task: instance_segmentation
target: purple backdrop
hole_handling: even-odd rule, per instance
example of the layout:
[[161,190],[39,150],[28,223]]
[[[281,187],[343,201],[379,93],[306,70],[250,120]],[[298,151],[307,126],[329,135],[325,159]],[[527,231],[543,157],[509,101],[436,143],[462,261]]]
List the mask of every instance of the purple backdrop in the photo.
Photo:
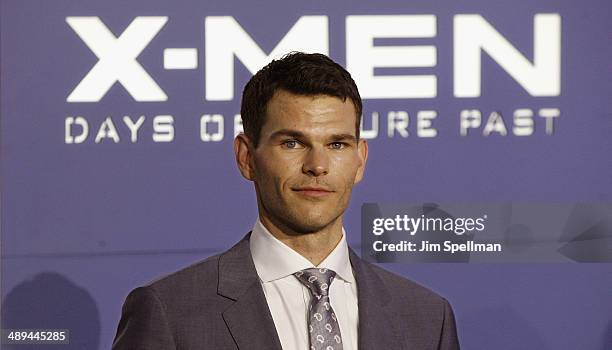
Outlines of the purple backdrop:
[[[222,31],[204,33],[213,16],[232,16],[265,54],[270,53],[302,15],[327,19],[329,55],[342,64],[358,53],[346,51],[347,15],[434,15],[435,35],[414,38],[377,38],[374,45],[394,47],[416,45],[435,47],[435,64],[419,68],[394,65],[373,69],[377,76],[427,75],[436,77],[435,97],[364,99],[364,129],[372,130],[373,112],[379,114],[378,135],[369,140],[371,153],[365,180],[356,187],[345,222],[350,243],[357,251],[360,245],[360,205],[365,202],[468,202],[473,201],[612,202],[612,117],[610,110],[612,79],[611,3],[602,1],[521,1],[517,2],[463,1],[313,1],[305,2],[269,1],[264,4],[241,1],[63,1],[2,0],[1,16],[2,300],[3,328],[71,328],[72,348],[103,349],[110,348],[125,295],[136,286],[229,247],[249,230],[256,216],[253,188],[237,172],[231,147],[240,91],[252,73],[239,58],[235,60],[234,98],[218,101],[206,96],[219,86],[214,79],[206,90],[208,55],[215,58],[215,52],[206,52],[206,39],[236,44]],[[455,309],[462,347],[466,349],[610,349],[612,345],[612,266],[608,264],[566,264],[390,264],[386,267],[423,284],[448,297]],[[458,97],[453,85],[457,15],[479,14],[530,62],[534,59],[534,15],[557,14],[560,18],[560,70],[552,70],[560,80],[560,93],[531,94],[489,55],[482,54],[481,93],[476,97]],[[141,32],[133,42],[144,45],[136,61],[166,94],[167,100],[140,101],[121,84],[116,83],[95,102],[68,102],[68,97],[99,59],[68,22],[67,17],[90,21],[94,15],[118,38],[137,16],[165,16],[168,20],[148,43]],[[197,69],[164,70],[164,50],[168,48],[196,48]],[[220,114],[224,121],[223,140],[202,140],[201,116]],[[417,113],[428,110],[436,111],[436,137],[419,136]],[[482,112],[482,126],[460,135],[460,111],[475,109]],[[517,135],[529,128],[513,125],[516,109],[532,109],[534,128],[532,135]],[[396,111],[408,112],[408,137],[396,129],[389,137],[389,116],[405,115]],[[493,132],[485,137],[486,122],[494,111],[501,115],[508,135],[492,124]],[[134,143],[123,116],[145,117]],[[545,128],[546,118],[537,116],[541,108],[561,111],[549,133]],[[94,140],[107,116],[111,118],[120,142],[113,142],[106,124],[100,143]],[[83,143],[74,140],[82,132],[68,118],[81,116],[90,130]],[[161,142],[167,134],[162,117],[155,126],[155,116],[172,115],[173,141]],[[128,66],[130,58],[117,59],[110,67]],[[209,135],[219,131],[219,124],[209,123]],[[118,54],[110,43],[105,58]],[[82,26],[83,33],[94,33],[97,28]],[[104,52],[101,39],[92,46]],[[386,29],[384,18],[376,28]]]

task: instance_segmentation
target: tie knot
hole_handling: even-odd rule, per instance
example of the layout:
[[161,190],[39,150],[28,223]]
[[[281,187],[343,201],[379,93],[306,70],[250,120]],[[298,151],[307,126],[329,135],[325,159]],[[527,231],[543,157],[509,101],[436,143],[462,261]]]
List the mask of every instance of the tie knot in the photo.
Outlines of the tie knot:
[[336,274],[334,271],[326,268],[308,268],[294,273],[294,276],[311,291],[311,294],[316,297],[327,296],[329,288]]

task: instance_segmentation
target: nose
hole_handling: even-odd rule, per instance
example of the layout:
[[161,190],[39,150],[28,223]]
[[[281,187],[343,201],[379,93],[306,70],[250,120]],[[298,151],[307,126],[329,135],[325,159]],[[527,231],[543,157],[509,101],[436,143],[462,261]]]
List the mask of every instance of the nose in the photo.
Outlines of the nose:
[[313,147],[306,152],[305,157],[303,161],[302,172],[305,174],[316,177],[328,174],[329,168],[329,156],[327,153],[325,148]]

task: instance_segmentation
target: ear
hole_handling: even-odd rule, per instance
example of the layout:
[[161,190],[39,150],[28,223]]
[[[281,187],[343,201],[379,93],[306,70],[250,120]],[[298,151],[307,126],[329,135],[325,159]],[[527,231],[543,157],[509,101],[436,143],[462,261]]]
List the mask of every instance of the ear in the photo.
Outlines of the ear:
[[362,139],[361,138],[358,142],[358,155],[360,163],[360,164],[357,169],[357,171],[354,182],[355,184],[359,182],[363,179],[365,168],[367,162],[368,154],[368,145],[366,140]]
[[242,176],[246,179],[250,181],[254,181],[254,173],[252,165],[252,158],[251,147],[252,145],[249,139],[244,133],[240,133],[234,140],[233,146],[237,165]]

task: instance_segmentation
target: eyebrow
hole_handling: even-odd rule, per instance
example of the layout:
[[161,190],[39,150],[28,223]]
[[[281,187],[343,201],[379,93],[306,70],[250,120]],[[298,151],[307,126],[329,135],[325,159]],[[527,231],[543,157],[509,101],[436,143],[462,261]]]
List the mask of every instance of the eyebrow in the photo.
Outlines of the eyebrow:
[[[282,129],[273,133],[270,137],[272,139],[283,137],[291,137],[301,139],[305,138],[307,136],[302,132],[297,130],[287,129]],[[356,142],[357,139],[355,135],[349,134],[343,133],[345,134],[332,134],[329,138],[334,141],[339,141],[346,140]]]
[[281,137],[285,137],[304,138],[305,134],[301,132],[296,130],[286,129],[282,129],[273,133],[269,138],[273,139]]
[[346,141],[357,142],[357,139],[355,135],[349,134],[333,134],[330,138],[334,141]]

